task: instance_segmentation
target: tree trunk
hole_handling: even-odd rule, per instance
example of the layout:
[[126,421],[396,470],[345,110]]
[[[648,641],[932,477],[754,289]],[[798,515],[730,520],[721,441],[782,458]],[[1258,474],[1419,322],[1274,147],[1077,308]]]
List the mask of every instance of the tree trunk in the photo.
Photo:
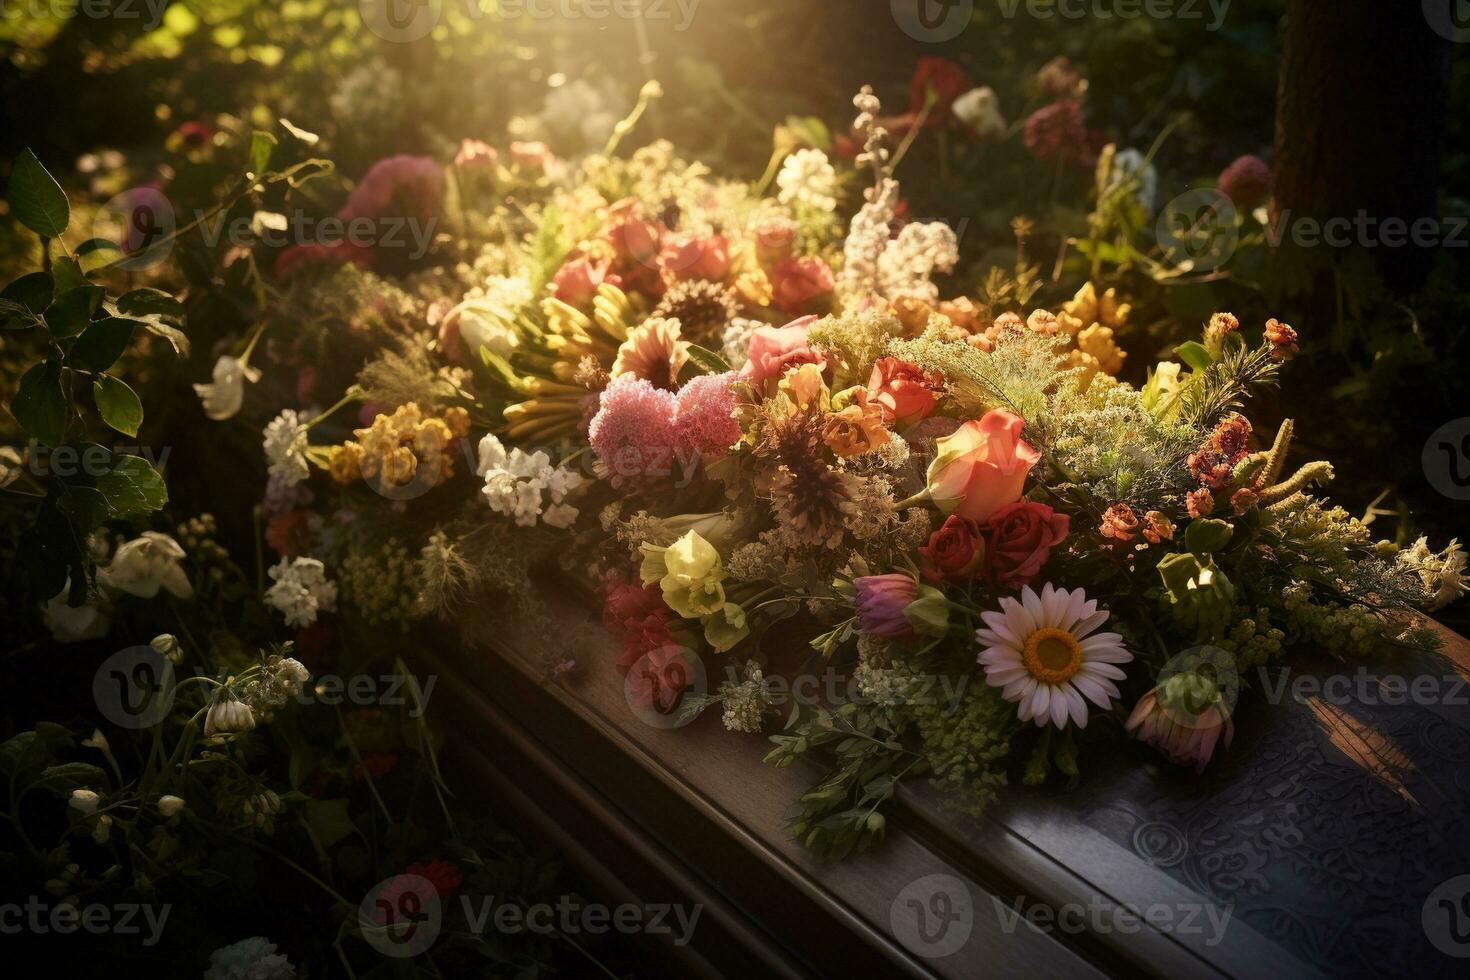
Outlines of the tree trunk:
[[[1418,218],[1435,218],[1452,41],[1431,25],[1421,0],[1290,0],[1278,94],[1275,195],[1279,231],[1291,232],[1286,221],[1350,219],[1352,243],[1367,248],[1386,283],[1396,293],[1411,292],[1422,284],[1433,262],[1435,247],[1387,245],[1381,237],[1385,219],[1402,219],[1410,229]],[[1454,0],[1434,0],[1445,4],[1445,26]],[[1330,245],[1308,246],[1326,252]]]

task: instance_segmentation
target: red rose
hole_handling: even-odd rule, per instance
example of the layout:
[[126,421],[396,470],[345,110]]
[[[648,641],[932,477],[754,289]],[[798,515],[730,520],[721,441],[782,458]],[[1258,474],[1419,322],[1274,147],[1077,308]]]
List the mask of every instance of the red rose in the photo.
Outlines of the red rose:
[[[769,275],[772,285],[774,306],[786,312],[796,314],[806,312],[817,302],[832,295],[835,289],[835,282],[831,270],[822,259],[814,257],[794,258],[788,258],[776,265]],[[830,302],[824,305],[830,307]]]
[[1006,588],[1018,589],[1034,580],[1050,556],[1051,549],[1063,541],[1069,532],[1070,518],[1045,504],[1023,500],[997,509],[991,516],[984,533],[986,541],[989,574],[993,581]]
[[933,581],[960,581],[970,577],[985,558],[985,543],[977,525],[972,521],[958,515],[950,515],[940,527],[932,533],[927,545],[918,548],[922,557],[921,572],[926,579]]

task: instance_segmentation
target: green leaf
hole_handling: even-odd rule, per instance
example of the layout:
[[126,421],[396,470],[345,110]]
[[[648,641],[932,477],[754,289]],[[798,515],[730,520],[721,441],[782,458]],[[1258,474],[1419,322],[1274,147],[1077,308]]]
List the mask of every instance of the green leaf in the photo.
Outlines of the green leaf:
[[68,356],[69,365],[93,373],[103,373],[116,362],[126,348],[136,327],[142,325],[137,321],[113,316],[91,322],[73,344]]
[[68,337],[79,333],[89,324],[92,313],[96,310],[104,295],[103,288],[93,285],[83,285],[71,289],[59,295],[44,315],[47,327],[55,337]]
[[69,222],[70,210],[65,193],[28,147],[16,160],[12,172],[8,192],[8,198],[12,214],[28,229],[46,238],[58,238],[64,233]]
[[250,168],[254,176],[258,177],[265,173],[274,149],[278,144],[278,140],[269,133],[257,130],[252,133],[250,152]]
[[9,409],[27,434],[54,448],[64,443],[69,404],[60,382],[62,366],[59,361],[43,361],[32,366],[21,379]]
[[708,373],[718,374],[730,372],[731,368],[719,354],[697,345],[689,344],[688,353],[690,360],[696,363]]
[[118,455],[113,458],[111,469],[96,480],[96,488],[102,494],[110,513],[116,518],[131,517],[159,510],[168,502],[167,488],[162,476],[143,458],[130,455]]
[[79,762],[69,762],[46,767],[31,785],[33,789],[47,790],[62,796],[69,796],[73,790],[87,788],[106,788],[107,778],[103,770],[95,765]]
[[1213,363],[1213,359],[1206,348],[1198,342],[1190,341],[1180,345],[1176,349],[1176,356],[1195,371],[1204,371]]
[[88,281],[78,262],[69,255],[58,255],[52,259],[52,275],[54,279],[54,294],[58,296],[80,286],[88,285]]
[[130,291],[119,298],[113,308],[120,314],[138,321],[151,333],[167,340],[179,356],[187,357],[190,350],[189,339],[179,328],[183,324],[185,312],[183,304],[166,292],[151,288],[141,288]]
[[143,408],[137,395],[125,382],[109,375],[102,375],[93,382],[94,399],[104,422],[112,428],[129,436],[136,436],[143,420]]
[[170,294],[158,289],[145,287],[129,291],[118,298],[116,302],[116,308],[122,315],[140,317],[150,315],[157,315],[182,320],[184,312],[183,304]]
[[53,301],[55,291],[52,276],[44,272],[35,272],[23,276],[13,281],[0,291],[0,298],[24,305],[29,311],[37,316],[43,314]]

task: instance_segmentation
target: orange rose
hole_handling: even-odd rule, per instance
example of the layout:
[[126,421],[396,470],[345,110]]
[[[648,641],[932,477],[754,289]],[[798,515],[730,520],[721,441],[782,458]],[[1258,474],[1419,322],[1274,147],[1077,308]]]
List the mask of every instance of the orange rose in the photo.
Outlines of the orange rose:
[[928,468],[928,496],[944,514],[954,513],[978,523],[985,523],[997,509],[1020,499],[1028,473],[1040,458],[1040,453],[1021,438],[1025,422],[1018,416],[1002,410],[992,410],[981,419],[967,421],[949,436],[936,440],[937,455]]
[[877,404],[881,406],[885,421],[916,422],[930,415],[935,407],[934,391],[943,386],[943,377],[933,372],[925,372],[915,365],[893,357],[885,357],[877,360],[867,387]]

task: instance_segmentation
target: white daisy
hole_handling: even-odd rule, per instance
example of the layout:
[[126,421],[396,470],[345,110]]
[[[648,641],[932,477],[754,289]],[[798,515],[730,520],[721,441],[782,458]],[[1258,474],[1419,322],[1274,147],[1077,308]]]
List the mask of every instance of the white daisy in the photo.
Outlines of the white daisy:
[[1020,720],[1034,720],[1038,728],[1050,722],[1060,728],[1070,719],[1079,727],[1085,727],[1089,713],[1084,697],[1105,710],[1121,694],[1112,682],[1126,677],[1119,665],[1134,659],[1124,647],[1119,633],[1093,633],[1110,617],[1108,610],[1099,610],[1095,600],[1087,600],[1084,589],[1064,590],[1047,583],[1039,595],[1028,586],[1022,590],[1020,601],[1009,597],[1000,599],[1001,610],[981,613],[987,627],[975,633],[983,648],[976,659],[984,666],[988,685],[1001,688],[1004,699],[1018,703]]

